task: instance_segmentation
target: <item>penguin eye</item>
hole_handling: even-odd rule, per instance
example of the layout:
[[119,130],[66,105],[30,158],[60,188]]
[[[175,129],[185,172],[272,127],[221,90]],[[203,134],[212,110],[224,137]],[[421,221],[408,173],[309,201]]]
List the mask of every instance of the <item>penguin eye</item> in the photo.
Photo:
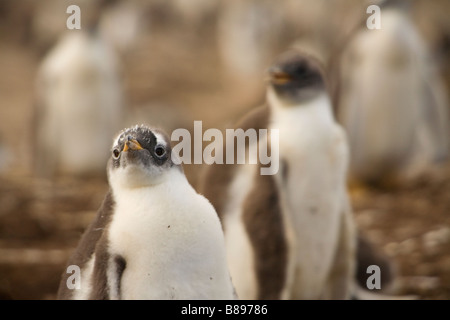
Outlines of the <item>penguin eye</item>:
[[118,159],[120,155],[120,150],[116,148],[117,149],[114,149],[112,154],[114,159]]
[[164,147],[160,145],[157,145],[154,150],[155,153],[157,157],[161,158],[162,157],[165,155],[166,151]]
[[295,68],[294,72],[297,76],[301,76],[305,75],[307,71],[307,67],[304,65],[300,65]]

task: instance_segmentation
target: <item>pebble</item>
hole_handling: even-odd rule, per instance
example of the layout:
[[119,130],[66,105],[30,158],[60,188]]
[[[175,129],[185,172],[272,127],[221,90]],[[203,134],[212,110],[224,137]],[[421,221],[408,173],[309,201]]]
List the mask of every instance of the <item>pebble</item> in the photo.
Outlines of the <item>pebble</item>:
[[373,230],[367,230],[366,233],[371,242],[378,244],[384,243],[385,239],[386,239],[386,235],[384,231],[376,229],[371,229]]
[[362,227],[369,227],[373,226],[376,222],[384,216],[384,211],[382,211],[374,209],[366,209],[359,212],[355,215],[355,219],[358,225]]
[[399,243],[397,242],[390,242],[384,246],[384,249],[387,255],[391,257],[393,257],[397,256],[399,249]]
[[396,236],[400,239],[405,239],[410,238],[416,235],[417,231],[417,225],[405,225],[398,227],[395,231]]
[[0,248],[0,264],[10,264],[14,265],[25,264],[61,264],[68,260],[69,255],[70,257],[71,250],[55,249],[48,249],[26,248],[21,248],[17,249],[11,248]]
[[428,276],[432,275],[435,272],[433,264],[429,263],[420,263],[417,267],[415,271],[416,271],[415,273],[421,276]]
[[413,276],[412,277],[408,277],[403,279],[403,281],[407,282],[404,285],[415,290],[421,291],[423,292],[432,290],[437,289],[440,285],[441,280],[437,277],[423,276]]
[[418,244],[416,239],[412,238],[410,238],[400,242],[391,242],[385,245],[384,248],[386,252],[389,256],[394,257],[398,255],[412,255],[417,248],[418,248]]
[[399,243],[398,248],[398,253],[402,255],[409,255],[413,253],[415,251],[417,247],[417,243],[416,239],[412,238],[409,238]]
[[422,242],[424,246],[425,250],[425,252],[432,255],[433,254],[437,253],[439,250],[440,246],[450,242],[450,227],[440,227],[440,228],[428,232],[422,235]]

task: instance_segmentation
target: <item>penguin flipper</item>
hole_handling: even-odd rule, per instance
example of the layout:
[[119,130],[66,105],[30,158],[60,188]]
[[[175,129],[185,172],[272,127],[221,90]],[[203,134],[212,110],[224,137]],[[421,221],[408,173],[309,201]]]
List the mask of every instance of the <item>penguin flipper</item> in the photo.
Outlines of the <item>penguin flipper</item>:
[[258,285],[258,299],[280,299],[285,289],[285,283],[288,276],[288,253],[287,244],[283,231],[284,225],[279,200],[279,196],[276,187],[276,182],[272,176],[264,175],[256,175],[253,189],[249,193],[243,203],[243,219],[248,236],[254,252],[255,273]]
[[[110,221],[114,205],[114,200],[110,191],[108,192],[99,210],[98,211],[94,220],[87,228],[80,240],[77,247],[69,259],[66,267],[71,266],[77,266],[81,269],[82,277],[86,273],[86,269],[94,257],[96,257],[98,252],[98,245],[102,243],[105,234],[104,231]],[[75,291],[68,288],[67,282],[70,275],[66,272],[65,269],[61,277],[57,295],[57,299],[75,299]],[[88,299],[91,294],[79,298],[83,299]],[[96,259],[96,260],[98,264],[98,259]]]
[[121,289],[121,281],[123,273],[126,267],[126,261],[121,255],[111,255],[108,249],[108,244],[107,239],[102,237],[96,248],[94,269],[92,276],[92,290],[89,299],[94,300],[119,300],[122,298]]
[[[199,193],[203,194],[211,203],[214,207],[220,219],[224,219],[222,215],[224,210],[226,199],[227,189],[236,172],[236,166],[232,164],[214,164],[216,163],[204,167],[198,188]],[[262,105],[254,109],[238,121],[234,127],[236,129],[240,128],[245,131],[249,129],[253,129],[258,130],[267,128],[269,115],[269,107],[266,105]],[[224,155],[226,151],[226,145],[225,144],[222,151]]]

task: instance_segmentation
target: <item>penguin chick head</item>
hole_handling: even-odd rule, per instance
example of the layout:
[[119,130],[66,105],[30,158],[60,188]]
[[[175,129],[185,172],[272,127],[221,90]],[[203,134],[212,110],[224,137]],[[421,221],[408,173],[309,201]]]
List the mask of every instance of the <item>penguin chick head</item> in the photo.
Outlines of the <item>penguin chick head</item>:
[[123,130],[116,138],[113,143],[111,151],[111,157],[108,162],[108,179],[111,186],[117,185],[128,188],[134,188],[145,187],[161,183],[167,177],[167,173],[173,170],[182,170],[180,165],[176,165],[172,160],[171,146],[168,137],[164,132],[141,125]]
[[296,50],[292,49],[281,54],[267,71],[269,84],[278,98],[288,105],[296,105],[303,101],[315,98],[326,89],[326,87],[321,65],[319,61],[313,57],[302,53]]

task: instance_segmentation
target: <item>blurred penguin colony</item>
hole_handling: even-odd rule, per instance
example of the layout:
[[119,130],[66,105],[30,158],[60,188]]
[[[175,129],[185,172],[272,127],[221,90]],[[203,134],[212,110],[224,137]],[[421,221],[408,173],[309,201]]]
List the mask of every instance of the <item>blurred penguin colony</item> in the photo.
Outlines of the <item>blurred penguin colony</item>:
[[[326,77],[334,99],[333,103],[335,115],[347,133],[351,149],[350,178],[354,180],[375,183],[393,179],[414,177],[433,165],[447,160],[449,145],[449,110],[446,78],[450,25],[433,6],[425,1],[388,1],[370,2],[346,0],[328,1],[289,0],[277,1],[256,0],[208,1],[202,0],[188,1],[72,1],[81,8],[81,30],[67,30],[66,2],[47,1],[34,8],[32,34],[42,47],[43,56],[36,80],[36,95],[33,122],[33,168],[39,176],[50,177],[60,173],[82,175],[103,173],[111,137],[122,128],[131,123],[150,123],[169,131],[179,127],[191,127],[193,120],[202,120],[211,125],[224,126],[242,113],[233,109],[243,109],[264,96],[264,73],[276,56],[289,48],[294,47],[315,56],[326,68]],[[221,99],[227,100],[229,95],[230,106],[220,106],[217,115],[223,117],[214,119],[214,100],[196,115],[178,101],[176,106],[171,96],[182,97],[183,85],[178,86],[176,82],[168,83],[168,77],[183,78],[180,74],[187,71],[195,80],[204,74],[211,60],[218,65],[214,74],[207,75],[206,85],[224,87]],[[156,58],[152,46],[158,51],[167,50],[167,59],[150,68],[165,68],[168,75],[155,78],[144,64]],[[163,86],[169,99],[141,99],[133,98],[133,94]],[[369,29],[365,23],[372,13],[365,10],[374,3],[381,7],[380,29]],[[212,47],[208,59],[193,60],[189,55],[183,61],[183,51],[200,51],[207,46]],[[126,79],[126,68],[132,60],[138,65],[133,68],[141,68],[141,80]],[[176,39],[164,42],[172,33]]]

